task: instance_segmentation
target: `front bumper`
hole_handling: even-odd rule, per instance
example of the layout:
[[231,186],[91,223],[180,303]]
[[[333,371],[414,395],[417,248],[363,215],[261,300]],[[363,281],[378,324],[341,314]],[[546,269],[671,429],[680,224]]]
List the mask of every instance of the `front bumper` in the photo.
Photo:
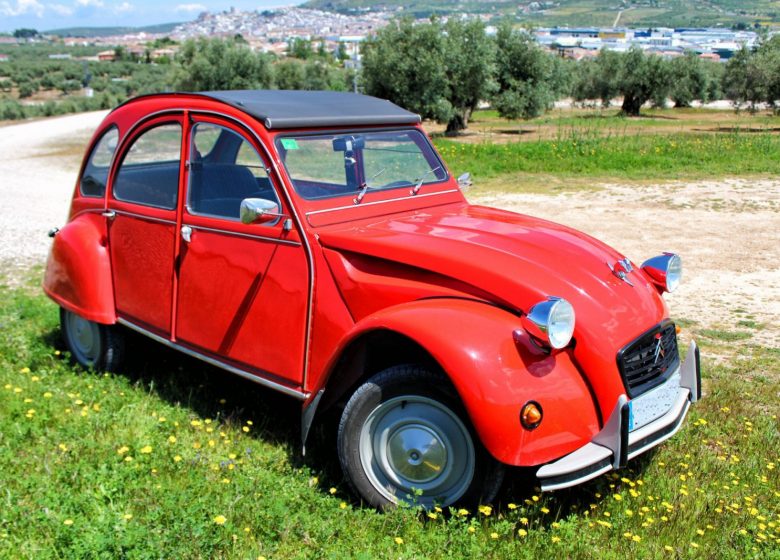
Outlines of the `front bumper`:
[[543,466],[536,472],[544,492],[578,485],[609,471],[625,467],[628,461],[669,438],[679,430],[691,404],[701,398],[701,384],[699,352],[695,342],[691,342],[686,358],[679,369],[679,389],[672,405],[664,414],[637,429],[630,431],[630,402],[625,395],[621,395],[604,427],[589,443],[556,461]]

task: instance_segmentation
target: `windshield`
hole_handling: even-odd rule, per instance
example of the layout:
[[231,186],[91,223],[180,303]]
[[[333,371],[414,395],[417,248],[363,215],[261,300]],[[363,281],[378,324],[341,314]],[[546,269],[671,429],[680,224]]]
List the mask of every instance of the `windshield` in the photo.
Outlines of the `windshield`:
[[307,199],[318,199],[346,195],[357,195],[360,191],[383,190],[404,187],[415,187],[447,180],[447,173],[425,136],[418,130],[385,131],[287,136],[276,139],[276,145],[295,188],[299,195]]

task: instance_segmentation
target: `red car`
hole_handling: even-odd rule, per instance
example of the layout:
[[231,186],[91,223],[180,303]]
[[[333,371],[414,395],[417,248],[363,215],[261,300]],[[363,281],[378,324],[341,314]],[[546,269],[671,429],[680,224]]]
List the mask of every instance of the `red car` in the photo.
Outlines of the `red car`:
[[428,506],[491,500],[497,493],[506,466],[533,466],[544,491],[572,486],[614,469],[673,435],[700,394],[699,352],[693,342],[681,363],[675,329],[662,295],[679,285],[681,258],[668,252],[637,266],[615,250],[580,232],[529,216],[468,204],[461,191],[469,176],[454,179],[422,130],[419,117],[383,100],[351,93],[288,91],[227,91],[190,94],[161,94],[136,98],[111,111],[96,132],[83,162],[66,226],[55,231],[44,282],[45,292],[61,306],[62,333],[73,358],[87,368],[115,370],[123,354],[123,326],[209,363],[301,400],[303,441],[324,410],[341,412],[336,449],[346,477],[364,502],[380,507],[403,500]]

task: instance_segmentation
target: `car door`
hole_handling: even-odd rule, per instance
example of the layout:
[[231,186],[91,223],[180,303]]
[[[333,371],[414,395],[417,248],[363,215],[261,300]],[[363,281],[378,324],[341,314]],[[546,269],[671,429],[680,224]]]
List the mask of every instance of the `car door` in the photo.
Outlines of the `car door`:
[[[195,117],[190,133],[186,195],[182,212],[175,335],[177,342],[203,350],[242,369],[295,386],[302,383],[309,284],[307,260],[298,232],[293,228],[289,210],[280,194],[277,181],[268,174],[268,162],[261,156],[249,134],[233,124],[210,117]],[[261,199],[277,203],[280,215],[264,223],[244,224],[238,219],[241,201],[248,198]]]
[[120,153],[107,204],[109,223],[109,241],[117,312],[119,316],[145,329],[167,338],[171,334],[174,248],[176,232],[176,218],[183,146],[182,120],[180,116],[173,115],[150,120],[130,137]]

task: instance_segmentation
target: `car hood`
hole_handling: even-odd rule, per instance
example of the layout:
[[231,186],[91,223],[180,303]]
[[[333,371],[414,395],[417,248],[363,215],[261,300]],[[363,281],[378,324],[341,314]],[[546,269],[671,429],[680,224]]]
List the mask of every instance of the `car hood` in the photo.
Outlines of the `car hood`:
[[454,204],[420,211],[327,227],[317,230],[322,245],[337,251],[369,256],[402,264],[456,280],[460,283],[471,286],[498,304],[525,312],[533,305],[549,296],[563,297],[572,303],[576,314],[575,338],[578,346],[584,342],[609,356],[609,364],[615,368],[615,351],[662,320],[668,313],[663,299],[641,270],[636,269],[627,275],[630,284],[616,277],[608,266],[623,258],[619,252],[587,235],[562,225],[516,213],[466,204]]

